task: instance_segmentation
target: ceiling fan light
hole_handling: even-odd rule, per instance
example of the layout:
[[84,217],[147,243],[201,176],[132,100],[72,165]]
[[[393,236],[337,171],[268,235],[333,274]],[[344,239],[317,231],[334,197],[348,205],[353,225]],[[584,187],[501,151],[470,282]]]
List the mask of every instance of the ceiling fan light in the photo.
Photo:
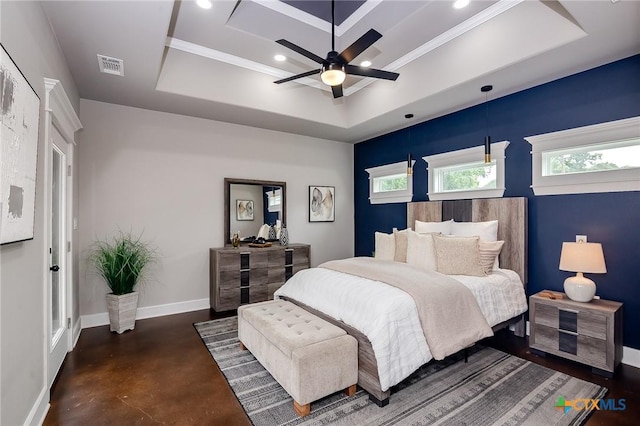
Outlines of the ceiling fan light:
[[330,64],[327,66],[323,66],[321,75],[321,79],[323,83],[330,86],[334,86],[341,85],[344,81],[346,77],[346,74],[342,65],[338,64]]

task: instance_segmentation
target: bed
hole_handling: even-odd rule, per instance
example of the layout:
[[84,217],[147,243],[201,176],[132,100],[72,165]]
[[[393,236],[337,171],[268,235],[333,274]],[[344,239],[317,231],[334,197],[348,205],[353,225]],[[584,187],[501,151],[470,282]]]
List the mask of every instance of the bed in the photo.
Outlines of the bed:
[[[429,346],[421,338],[420,322],[413,313],[409,314],[411,297],[399,290],[387,288],[384,284],[374,287],[372,282],[337,271],[319,268],[315,271],[305,272],[279,290],[278,297],[295,303],[310,312],[342,328],[359,341],[359,369],[358,384],[369,393],[371,399],[381,406],[386,405],[393,385],[409,375],[421,365],[432,359]],[[437,222],[452,219],[458,222],[479,222],[498,220],[498,239],[505,242],[500,254],[500,270],[492,272],[487,281],[495,281],[497,287],[506,286],[505,282],[517,282],[516,288],[527,284],[527,198],[513,198],[420,202],[407,204],[407,222],[410,226],[417,220],[425,222]],[[522,298],[527,288],[519,289],[519,309],[514,305],[495,314],[500,309],[495,308],[498,299],[507,299],[501,290],[488,290],[491,286],[469,277],[453,276],[471,291],[491,328],[495,331],[513,324],[514,334],[524,337],[524,320],[523,313],[526,308],[526,297],[522,308]],[[364,292],[377,294],[373,299],[384,309],[397,317],[373,314],[373,302],[364,300],[362,296]],[[379,333],[392,335],[389,342],[380,343],[378,338],[367,323],[380,322],[385,329]],[[322,292],[332,296],[324,298]],[[480,300],[490,300],[488,304]]]

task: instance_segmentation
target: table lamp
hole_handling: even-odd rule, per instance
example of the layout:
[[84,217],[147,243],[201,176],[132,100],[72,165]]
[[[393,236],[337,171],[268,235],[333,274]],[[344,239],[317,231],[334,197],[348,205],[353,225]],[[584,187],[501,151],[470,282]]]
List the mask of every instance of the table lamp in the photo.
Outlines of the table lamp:
[[559,269],[564,271],[577,272],[576,276],[569,277],[564,282],[564,288],[565,292],[570,299],[580,302],[588,302],[592,300],[596,291],[596,285],[592,280],[583,276],[583,273],[607,273],[602,247],[600,243],[572,242],[563,242],[560,260]]

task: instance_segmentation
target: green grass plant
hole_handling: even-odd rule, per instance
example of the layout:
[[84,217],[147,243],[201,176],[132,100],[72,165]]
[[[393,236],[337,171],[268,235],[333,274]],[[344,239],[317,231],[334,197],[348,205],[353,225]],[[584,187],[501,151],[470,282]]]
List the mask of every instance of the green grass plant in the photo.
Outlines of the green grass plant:
[[118,295],[127,294],[133,292],[148,265],[156,259],[156,251],[146,242],[141,239],[141,235],[134,235],[130,232],[120,232],[109,240],[99,240],[94,243],[89,258],[94,264],[100,276],[102,276],[113,294]]

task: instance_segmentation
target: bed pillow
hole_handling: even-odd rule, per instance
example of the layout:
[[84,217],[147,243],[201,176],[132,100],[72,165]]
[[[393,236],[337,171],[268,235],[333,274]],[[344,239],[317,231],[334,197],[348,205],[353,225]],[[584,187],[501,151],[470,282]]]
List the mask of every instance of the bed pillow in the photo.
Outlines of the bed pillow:
[[480,263],[479,248],[479,237],[433,236],[437,263],[437,271],[444,274],[451,275],[487,276]]
[[479,254],[480,263],[482,267],[486,274],[490,274],[492,270],[496,269],[494,266],[501,251],[505,241],[485,241],[480,239],[478,244]]
[[[493,241],[497,241],[498,224],[498,220],[491,220],[493,221],[475,222],[452,222],[451,235],[460,236],[477,236],[482,240],[489,242]],[[498,259],[496,256],[493,269],[497,270],[499,266]]]
[[394,260],[398,262],[407,262],[408,240],[408,234],[414,232],[410,229],[406,229],[400,231],[394,230],[393,234],[395,238],[395,251]]
[[420,268],[430,270],[437,270],[437,265],[436,255],[433,237],[435,235],[441,235],[440,233],[434,234],[419,234],[415,232],[408,232],[408,247],[406,261],[407,263]]
[[421,234],[430,233],[440,233],[444,235],[451,235],[451,228],[453,221],[451,218],[451,220],[440,222],[426,222],[415,220],[414,231]]
[[394,234],[387,234],[379,232],[375,232],[375,253],[374,258],[382,260],[389,260],[393,261],[395,254],[395,238]]

